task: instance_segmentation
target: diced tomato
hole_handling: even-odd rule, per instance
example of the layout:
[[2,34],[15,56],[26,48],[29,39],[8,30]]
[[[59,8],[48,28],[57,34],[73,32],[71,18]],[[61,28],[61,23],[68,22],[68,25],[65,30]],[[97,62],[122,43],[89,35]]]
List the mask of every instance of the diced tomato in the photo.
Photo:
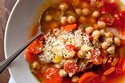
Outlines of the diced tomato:
[[65,48],[69,51],[75,52],[74,53],[73,58],[76,58],[77,56],[77,51],[79,50],[75,45],[69,44],[70,45],[66,45]]
[[122,28],[120,29],[124,28],[124,21],[122,17],[120,15],[116,14],[115,16],[114,14],[114,19],[115,17],[114,21],[113,26],[116,26]]
[[99,54],[103,57],[105,57],[107,54],[105,50],[101,49],[101,54]]
[[100,55],[100,51],[96,50],[91,50],[91,58],[90,58],[92,62],[94,65],[98,65],[102,64],[102,56]]
[[109,13],[113,15],[118,12],[118,7],[116,2],[109,2],[105,0],[103,0],[104,2],[103,1],[104,5],[101,9],[101,12],[104,13]]
[[77,24],[72,24],[70,25],[62,26],[61,29],[63,31],[69,32],[77,29]]
[[125,45],[125,40],[121,40],[121,45]]
[[114,19],[113,26],[118,28],[118,30],[119,30],[121,35],[125,35],[125,12],[122,13],[122,11],[120,14],[116,14],[114,15]]
[[66,49],[72,51],[70,50],[78,51],[78,49],[75,45],[69,44],[70,45],[66,45]]
[[94,65],[98,65],[102,64],[102,57],[100,56],[93,56],[92,55],[91,60]]
[[64,63],[64,70],[68,73],[72,74],[73,75],[77,72],[78,68],[78,67],[76,63],[77,62],[72,61],[68,61]]
[[122,11],[119,15],[125,20],[125,11]]
[[[121,29],[121,34],[125,35],[125,11],[124,11],[120,13],[119,14],[118,24],[117,24],[119,28],[120,26]],[[117,18],[116,17],[116,21],[117,23]]]
[[99,80],[99,76],[96,74],[92,72],[86,72],[88,73],[84,73],[80,78],[78,83],[100,83]]
[[110,14],[108,13],[104,13],[104,15],[103,13],[99,19],[99,21],[101,21],[105,22],[107,26],[108,26],[112,25],[114,21],[114,17]]
[[27,61],[31,63],[35,61],[37,59],[37,55],[36,55],[29,51],[31,50],[27,49],[25,53],[25,57]]
[[125,74],[125,57],[120,57],[119,61],[116,67],[116,72],[118,75],[121,74],[119,75],[123,74],[121,75]]
[[59,72],[57,68],[55,67],[51,67],[49,68],[48,68],[44,74],[44,78],[42,79],[46,82],[44,83],[62,83],[63,78],[59,75]]
[[41,41],[37,39],[31,43],[28,47],[28,48],[32,53],[37,54],[38,54],[42,52],[43,44],[42,46],[42,41]]

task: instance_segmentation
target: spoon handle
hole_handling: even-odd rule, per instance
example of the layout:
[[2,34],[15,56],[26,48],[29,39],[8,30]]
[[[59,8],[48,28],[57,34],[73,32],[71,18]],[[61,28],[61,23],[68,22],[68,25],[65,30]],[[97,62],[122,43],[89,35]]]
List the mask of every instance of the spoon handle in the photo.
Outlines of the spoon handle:
[[30,40],[24,45],[20,48],[13,54],[9,57],[1,62],[0,63],[0,75],[8,65],[21,53],[25,48],[37,38],[41,33],[42,32],[38,30],[38,33]]

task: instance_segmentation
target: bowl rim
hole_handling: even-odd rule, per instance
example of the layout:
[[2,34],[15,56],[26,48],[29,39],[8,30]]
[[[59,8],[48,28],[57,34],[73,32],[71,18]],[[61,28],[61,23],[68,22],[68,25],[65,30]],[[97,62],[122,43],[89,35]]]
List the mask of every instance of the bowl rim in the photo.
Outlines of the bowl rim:
[[[5,59],[7,59],[8,58],[7,53],[7,47],[6,45],[7,41],[6,43],[7,39],[7,34],[9,26],[9,24],[11,20],[13,13],[15,10],[15,9],[19,3],[20,0],[17,0],[12,9],[10,13],[5,27],[4,40],[4,54],[5,52],[4,56],[5,54]],[[13,78],[13,73],[12,75],[11,70],[8,66],[8,70],[11,77]]]

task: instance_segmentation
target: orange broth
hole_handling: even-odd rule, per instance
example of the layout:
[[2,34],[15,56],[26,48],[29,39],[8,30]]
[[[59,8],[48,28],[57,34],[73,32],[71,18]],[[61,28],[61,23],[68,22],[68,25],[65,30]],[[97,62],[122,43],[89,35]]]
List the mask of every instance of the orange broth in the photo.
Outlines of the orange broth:
[[[88,8],[90,11],[90,13],[94,12],[96,10],[100,12],[101,12],[99,17],[97,18],[93,18],[91,14],[87,15],[80,19],[84,19],[82,21],[78,20],[76,22],[77,25],[81,25],[80,24],[84,25],[84,27],[92,25],[92,28],[93,26],[95,30],[100,30],[100,27],[98,25],[97,20],[103,21],[106,23],[106,27],[112,27],[118,30],[119,30],[120,34],[122,34],[124,37],[125,31],[125,13],[124,9],[125,8],[121,9],[121,5],[124,6],[121,2],[120,0],[114,0],[114,2],[110,2],[110,0],[94,0],[99,2],[98,3],[94,3],[90,5],[90,2],[91,0],[62,0],[62,2],[66,2],[68,4],[69,2],[67,1],[70,1],[72,4],[74,8],[80,8],[80,9],[84,8]],[[104,82],[111,83],[124,83],[125,79],[125,51],[124,53],[125,45],[125,40],[121,40],[121,45],[116,48],[116,54],[117,56],[112,59],[110,57],[106,58],[112,61],[108,62],[104,65],[98,65],[94,68],[89,69],[84,72],[80,73],[76,74],[79,78],[79,80],[84,79],[84,81],[79,81],[76,83],[91,83],[89,82],[95,83],[106,83]],[[42,63],[42,66],[37,70],[33,70],[32,68],[32,64],[35,60],[36,61],[40,62],[38,58],[39,57],[34,57],[41,53],[41,51],[39,52],[38,50],[33,52],[28,48],[33,48],[33,50],[36,50],[38,48],[34,48],[35,46],[39,48],[43,48],[43,42],[39,42],[43,37],[43,35],[42,35],[37,39],[35,40],[35,44],[31,45],[26,49],[31,51],[29,52],[31,53],[26,54],[26,57],[28,57],[31,55],[33,55],[34,56],[27,59],[28,58],[26,58],[29,63],[31,67],[31,70],[34,74],[39,80],[42,83],[50,83],[45,80],[45,74],[49,72],[46,72],[48,68],[52,66],[53,68],[53,63]],[[42,25],[43,24],[44,27],[49,27],[44,30],[46,30],[45,32],[53,30],[58,27],[60,29],[63,25],[57,20],[58,21],[53,20],[50,22],[46,22],[44,17]],[[74,83],[72,82],[71,82],[71,78],[68,76],[61,78],[59,77],[61,76],[56,75],[59,79],[56,81],[51,80],[51,83],[58,83],[56,82],[63,83]],[[38,24],[37,23],[33,25],[31,32],[30,37],[34,36],[36,33],[38,28]],[[83,77],[84,77],[84,73],[86,74],[86,72],[90,72],[93,71],[96,75],[91,74],[96,77],[94,78],[89,77],[89,76],[85,78],[80,78]],[[76,14],[68,13],[77,17],[75,18],[78,19],[79,19],[81,15],[77,16]],[[115,59],[116,61],[116,65],[112,66],[110,65],[115,64]],[[94,79],[89,81],[88,80],[89,78]],[[33,59],[32,60],[28,61],[29,59]],[[87,80],[88,82],[83,82]],[[59,71],[57,70],[55,69],[55,71]],[[57,79],[54,77],[53,75],[54,79]],[[41,12],[36,12],[39,13]],[[104,74],[106,73],[107,75]],[[61,82],[58,81],[60,80]],[[55,13],[54,11],[53,13]],[[110,69],[111,68],[113,69]]]

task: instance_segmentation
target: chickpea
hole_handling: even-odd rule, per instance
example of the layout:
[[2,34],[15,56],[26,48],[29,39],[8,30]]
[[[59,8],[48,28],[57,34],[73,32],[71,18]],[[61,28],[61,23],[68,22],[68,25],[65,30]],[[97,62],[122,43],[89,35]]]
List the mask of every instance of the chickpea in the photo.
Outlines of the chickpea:
[[105,28],[106,27],[106,23],[102,21],[98,21],[98,26],[101,28]]
[[90,12],[91,11],[87,8],[83,8],[82,10],[82,14],[85,16],[87,16]]
[[82,10],[78,8],[76,9],[75,10],[77,14],[77,15],[81,15],[82,14]]
[[69,16],[68,18],[68,22],[71,24],[76,22],[76,18],[73,16]]
[[61,77],[65,77],[67,74],[65,70],[64,69],[60,69],[59,74]]
[[105,33],[104,29],[101,29],[100,31],[102,37],[103,35],[104,37]]
[[100,12],[98,11],[94,11],[92,15],[93,18],[98,18],[100,16]]
[[68,9],[68,5],[66,3],[62,3],[59,5],[59,9],[62,11],[64,11]]
[[111,38],[115,36],[114,35],[112,32],[109,32],[105,33],[105,35],[107,38]]
[[75,31],[75,34],[80,34],[78,35],[82,34],[82,29],[79,29]]
[[85,29],[86,33],[91,34],[93,32],[94,28],[92,27],[86,27]]
[[108,43],[111,45],[113,42],[113,38],[107,38],[106,41]]
[[52,20],[52,16],[50,15],[46,15],[45,20],[46,21],[48,22]]
[[101,34],[99,30],[94,30],[92,34],[92,37],[97,38],[99,38]]
[[81,50],[79,50],[77,54],[78,56],[78,58],[84,58],[85,53],[86,55],[85,51]]
[[107,50],[108,53],[112,55],[115,54],[115,45],[111,45],[113,46],[110,46]]
[[91,49],[88,45],[84,44],[83,44],[81,48],[81,50],[85,51],[86,52],[90,50]]
[[89,6],[89,4],[88,3],[84,1],[82,4],[83,9],[84,8],[88,8]]
[[116,46],[120,46],[121,42],[120,38],[116,37],[114,39],[114,43]]
[[63,16],[62,18],[61,16],[61,21],[60,21],[62,25],[64,25],[68,22],[67,17]]
[[93,25],[94,29],[99,29],[100,28],[97,23],[94,23]]
[[107,49],[109,46],[110,45],[106,42],[103,42],[101,45],[102,49]]
[[80,23],[84,23],[86,20],[87,19],[83,16],[80,16],[78,19],[79,24]]
[[74,83],[77,83],[79,81],[79,77],[77,76],[73,76],[71,81]]
[[41,67],[40,66],[39,62],[36,61],[32,63],[32,65],[33,69],[37,70]]

